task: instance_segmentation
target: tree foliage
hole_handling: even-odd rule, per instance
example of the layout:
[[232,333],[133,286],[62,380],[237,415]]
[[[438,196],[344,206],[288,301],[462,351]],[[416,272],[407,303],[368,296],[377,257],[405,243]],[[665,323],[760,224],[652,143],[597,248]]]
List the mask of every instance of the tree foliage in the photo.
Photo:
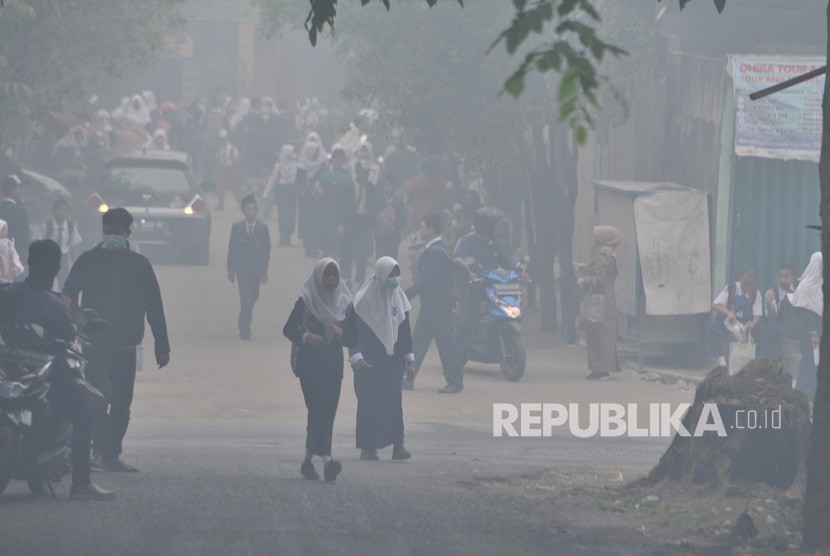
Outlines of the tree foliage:
[[[618,57],[625,54],[624,50],[602,38],[598,31],[601,18],[597,6],[600,0],[512,0],[514,14],[511,22],[496,38],[490,49],[504,42],[507,53],[513,55],[533,37],[543,38],[542,43],[531,48],[524,56],[518,67],[510,73],[503,85],[503,91],[517,98],[525,91],[527,77],[532,73],[558,72],[561,76],[558,87],[559,120],[568,122],[575,131],[579,142],[583,143],[594,124],[592,112],[599,108],[597,97],[602,81],[596,69],[606,55],[610,54]],[[338,0],[309,0],[310,7],[305,24],[311,43],[316,44],[318,36],[327,25],[333,29],[337,13]],[[713,0],[718,13],[724,9],[726,0]],[[681,10],[692,0],[678,0]],[[378,0],[389,10],[391,6],[390,0]],[[438,4],[438,0],[423,0],[431,7]],[[372,0],[359,0],[364,7]],[[463,0],[444,0],[455,1],[463,5]],[[269,0],[253,0],[261,3]]]
[[171,30],[185,21],[178,10],[185,0],[146,0],[138,3],[127,0],[7,0],[0,13],[0,106],[0,142],[8,141],[26,120],[36,120],[54,112],[60,112],[73,104],[85,101],[104,79],[119,77],[148,64],[164,51]]

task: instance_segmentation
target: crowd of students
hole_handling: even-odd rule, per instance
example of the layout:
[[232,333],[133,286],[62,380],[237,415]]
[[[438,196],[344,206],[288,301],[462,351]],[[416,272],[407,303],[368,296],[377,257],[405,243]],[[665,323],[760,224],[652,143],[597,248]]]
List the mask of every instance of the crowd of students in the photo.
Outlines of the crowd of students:
[[809,263],[800,278],[796,281],[793,266],[786,264],[780,265],[776,273],[776,285],[762,295],[757,288],[757,272],[751,268],[744,269],[736,282],[728,284],[713,301],[713,309],[717,318],[706,328],[706,338],[709,355],[721,366],[727,365],[723,342],[734,338],[740,340],[752,338],[756,345],[756,358],[776,356],[786,361],[788,344],[797,342],[800,359],[797,369],[785,369],[795,375],[795,387],[812,400],[815,395],[817,380],[818,350],[821,342],[823,303],[822,285],[823,281],[822,253],[817,252],[812,255]]

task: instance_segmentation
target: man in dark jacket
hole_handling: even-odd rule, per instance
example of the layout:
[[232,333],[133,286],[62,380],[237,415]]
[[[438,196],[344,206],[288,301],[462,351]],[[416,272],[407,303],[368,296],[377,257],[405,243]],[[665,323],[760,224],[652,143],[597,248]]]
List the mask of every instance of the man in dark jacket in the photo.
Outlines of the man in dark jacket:
[[120,460],[123,439],[128,427],[136,373],[136,349],[143,341],[145,314],[155,340],[155,354],[158,367],[162,368],[169,363],[170,349],[162,300],[158,283],[151,264],[145,257],[129,249],[128,239],[133,221],[132,215],[125,208],[113,208],[103,214],[103,241],[94,248],[82,254],[74,264],[64,286],[64,292],[71,300],[73,307],[79,307],[79,294],[83,294],[80,306],[95,310],[108,324],[101,332],[92,336],[92,345],[89,350],[88,380],[106,396],[110,405],[109,413],[93,414],[93,450],[102,457],[102,468],[112,471],[134,472],[138,470]]
[[23,187],[21,179],[16,175],[12,174],[5,177],[2,184],[4,198],[0,202],[0,219],[7,222],[9,238],[14,241],[16,251],[22,258],[26,258],[31,240],[31,233],[28,213],[23,198]]
[[[427,214],[422,221],[419,232],[422,240],[426,242],[426,247],[419,261],[419,275],[416,281],[405,293],[410,300],[421,294],[421,309],[413,333],[413,350],[415,357],[415,369],[417,374],[434,337],[437,346],[447,384],[437,392],[444,393],[457,393],[463,389],[463,379],[459,349],[453,326],[453,299],[450,291],[452,263],[448,250],[441,237],[442,223],[439,215]],[[408,381],[404,381],[404,389],[411,389],[413,385]]]
[[251,340],[251,326],[253,307],[259,296],[260,284],[267,284],[271,249],[270,235],[268,225],[256,219],[258,208],[257,202],[251,194],[242,199],[241,206],[245,219],[232,225],[227,262],[228,281],[238,283],[241,308],[238,320],[239,332],[242,340]]

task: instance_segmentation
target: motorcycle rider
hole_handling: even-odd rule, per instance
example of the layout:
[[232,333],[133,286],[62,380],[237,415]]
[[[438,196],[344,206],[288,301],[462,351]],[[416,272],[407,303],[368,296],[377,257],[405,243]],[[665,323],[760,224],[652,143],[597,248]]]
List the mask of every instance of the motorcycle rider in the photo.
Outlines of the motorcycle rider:
[[[515,264],[509,251],[497,236],[497,227],[506,217],[504,211],[491,207],[482,207],[475,212],[473,220],[474,229],[460,239],[453,253],[453,258],[473,258],[478,268],[474,271],[479,273],[495,270],[499,268],[510,270],[515,269]],[[462,306],[460,320],[457,329],[457,335],[460,340],[468,341],[470,332],[473,328],[478,315],[479,304],[483,296],[484,286],[481,282],[473,282],[468,289],[466,298]],[[521,270],[521,280],[528,281],[528,275]]]
[[[62,253],[60,247],[53,240],[38,240],[30,245],[28,258],[29,274],[23,283],[4,287],[0,293],[0,314],[4,323],[10,326],[32,324],[41,326],[49,337],[68,342],[75,340],[76,332],[72,315],[67,306],[51,289],[59,270]],[[72,484],[69,496],[70,500],[107,500],[115,497],[115,492],[102,489],[91,481],[90,453],[91,447],[91,419],[90,412],[81,390],[62,358],[57,357],[50,376],[50,388],[47,395],[49,403],[61,409],[72,423],[73,429],[71,448],[72,460]]]
[[481,267],[481,271],[491,271],[498,268],[509,269],[515,268],[512,257],[507,249],[497,236],[496,232],[499,224],[505,217],[504,211],[490,207],[482,207],[475,212],[473,222],[474,230],[468,233],[460,239],[453,254],[453,258],[473,258],[477,264]]

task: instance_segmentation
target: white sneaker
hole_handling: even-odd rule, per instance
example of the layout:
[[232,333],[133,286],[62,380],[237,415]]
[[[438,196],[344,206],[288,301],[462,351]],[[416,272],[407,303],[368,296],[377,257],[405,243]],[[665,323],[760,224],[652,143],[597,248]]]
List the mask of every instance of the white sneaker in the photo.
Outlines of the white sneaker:
[[725,367],[728,365],[724,356],[719,356],[721,357],[718,357],[716,362],[718,367]]

